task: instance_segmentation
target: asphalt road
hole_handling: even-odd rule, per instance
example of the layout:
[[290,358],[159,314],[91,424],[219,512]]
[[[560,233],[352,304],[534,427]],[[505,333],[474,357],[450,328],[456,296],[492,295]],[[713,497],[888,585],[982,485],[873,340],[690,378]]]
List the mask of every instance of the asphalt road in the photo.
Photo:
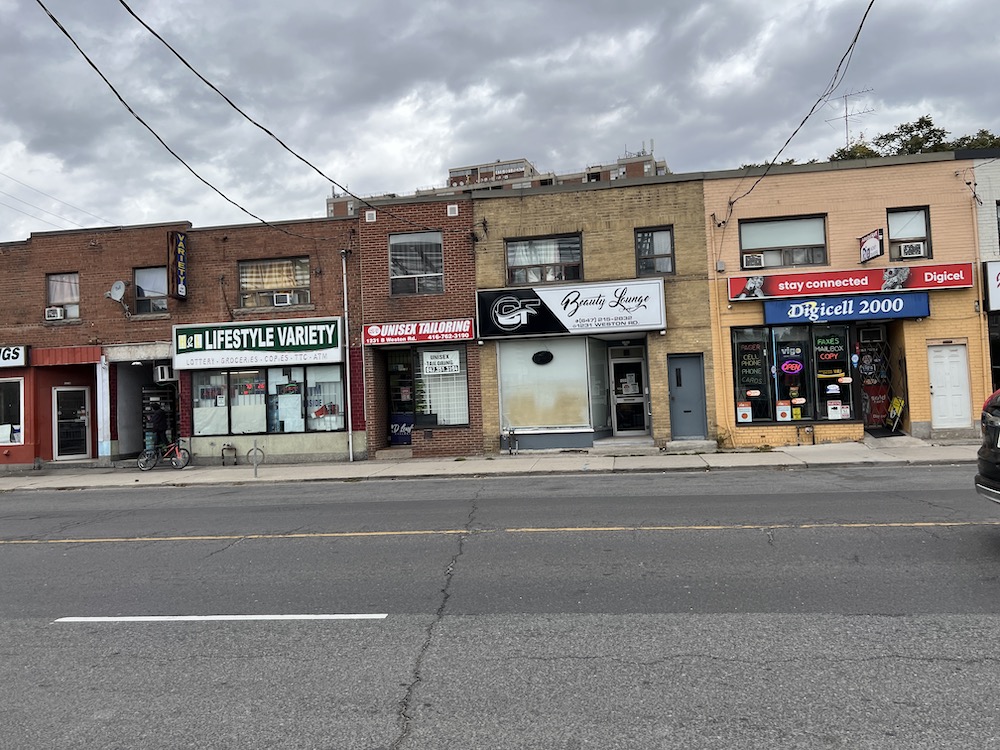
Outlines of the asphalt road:
[[[1000,510],[971,491],[972,467],[727,472],[239,486],[190,490],[30,492],[0,494],[0,748],[603,748],[1000,748],[995,706],[1000,695]],[[351,615],[367,619],[202,619],[211,616]],[[196,619],[82,621],[137,616]]]

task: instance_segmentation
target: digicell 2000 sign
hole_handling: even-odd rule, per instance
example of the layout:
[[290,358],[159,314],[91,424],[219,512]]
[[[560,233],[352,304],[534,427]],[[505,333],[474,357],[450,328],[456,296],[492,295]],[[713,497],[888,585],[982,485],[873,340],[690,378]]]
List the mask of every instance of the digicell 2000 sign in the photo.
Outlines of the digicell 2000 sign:
[[776,298],[829,296],[836,295],[874,293],[890,291],[926,291],[955,288],[968,288],[973,286],[972,263],[955,263],[917,266],[901,266],[843,271],[780,274],[733,277],[729,279],[729,299],[733,301]]

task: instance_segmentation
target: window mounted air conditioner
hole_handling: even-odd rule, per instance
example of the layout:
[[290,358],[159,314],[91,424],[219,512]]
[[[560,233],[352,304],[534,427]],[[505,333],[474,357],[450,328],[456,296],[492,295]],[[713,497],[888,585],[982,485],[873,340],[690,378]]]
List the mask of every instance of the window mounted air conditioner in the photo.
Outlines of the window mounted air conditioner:
[[377,212],[374,210],[366,210],[365,213],[365,222],[370,223],[376,222],[377,218]]
[[290,293],[273,293],[273,306],[288,306],[293,304],[293,295]]
[[901,258],[920,258],[925,257],[925,242],[912,242],[910,243],[904,243],[900,245],[899,254]]
[[157,365],[154,369],[154,380],[158,383],[170,382],[178,380],[174,373],[172,366],[168,365]]
[[65,319],[65,311],[63,307],[59,306],[53,306],[49,307],[46,307],[44,313],[44,318],[46,321],[61,320]]
[[447,207],[447,217],[457,217],[459,214],[459,206],[456,204],[449,204]]
[[764,268],[764,253],[757,253],[755,254],[746,254],[742,256],[743,266],[744,269],[757,268]]

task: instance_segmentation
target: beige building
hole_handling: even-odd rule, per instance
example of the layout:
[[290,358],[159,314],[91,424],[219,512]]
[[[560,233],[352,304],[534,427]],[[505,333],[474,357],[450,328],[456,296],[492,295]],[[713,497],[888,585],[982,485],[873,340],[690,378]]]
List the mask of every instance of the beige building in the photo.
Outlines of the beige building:
[[544,449],[590,447],[597,441],[623,439],[659,445],[682,440],[714,440],[716,425],[714,362],[706,255],[705,211],[700,180],[667,175],[644,180],[556,186],[519,191],[498,191],[474,200],[478,337],[481,344],[484,445],[495,448]]
[[719,443],[726,446],[750,447],[857,440],[867,431],[878,436],[899,430],[923,438],[975,435],[980,405],[991,389],[976,235],[976,199],[965,178],[971,165],[947,153],[783,167],[706,175],[704,185],[708,262],[712,294],[710,308],[717,357],[714,371]]

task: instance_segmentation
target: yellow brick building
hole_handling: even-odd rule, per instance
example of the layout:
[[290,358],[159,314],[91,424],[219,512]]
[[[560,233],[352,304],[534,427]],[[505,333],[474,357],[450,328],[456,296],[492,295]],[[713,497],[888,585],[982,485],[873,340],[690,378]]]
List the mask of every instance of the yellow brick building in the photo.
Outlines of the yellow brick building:
[[900,430],[921,438],[975,435],[980,405],[991,389],[977,245],[975,195],[965,180],[972,162],[957,161],[951,153],[841,162],[708,174],[703,184],[711,298],[709,309],[715,336],[714,390],[719,443],[732,448],[860,440],[867,429],[875,435]]
[[587,447],[604,438],[626,437],[662,446],[674,440],[715,439],[717,385],[706,252],[707,244],[702,182],[697,178],[670,175],[649,180],[558,186],[537,190],[504,191],[474,200],[474,216],[484,439],[486,450],[510,447],[566,449]]

